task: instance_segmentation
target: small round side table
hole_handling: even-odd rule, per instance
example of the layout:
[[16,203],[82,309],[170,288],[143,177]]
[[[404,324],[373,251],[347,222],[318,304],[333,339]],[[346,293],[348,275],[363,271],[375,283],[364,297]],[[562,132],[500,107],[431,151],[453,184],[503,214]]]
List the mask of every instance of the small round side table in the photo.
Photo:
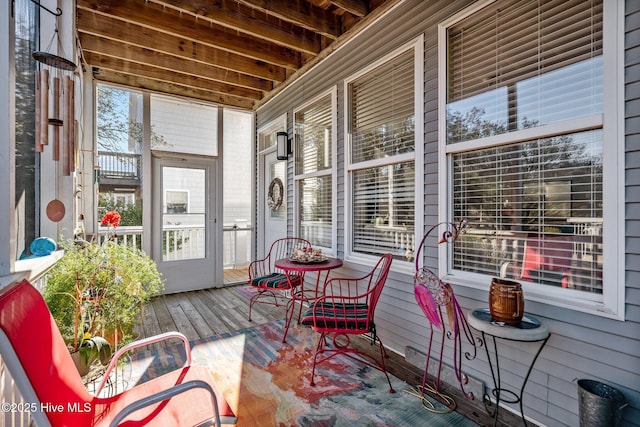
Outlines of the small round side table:
[[[493,388],[491,393],[496,400],[495,409],[491,409],[492,404],[490,396],[486,393],[483,397],[485,408],[490,415],[494,417],[494,426],[497,425],[499,406],[501,401],[508,403],[519,403],[521,417],[525,426],[527,426],[523,411],[523,393],[529,377],[539,355],[550,337],[549,329],[537,319],[526,313],[519,324],[510,324],[494,321],[491,317],[489,309],[477,309],[467,313],[467,319],[470,326],[481,332],[493,382]],[[537,342],[541,343],[529,366],[520,389],[518,393],[502,387],[500,373],[499,354],[496,339],[520,342]],[[488,347],[487,336],[492,339],[495,360],[492,360]]]

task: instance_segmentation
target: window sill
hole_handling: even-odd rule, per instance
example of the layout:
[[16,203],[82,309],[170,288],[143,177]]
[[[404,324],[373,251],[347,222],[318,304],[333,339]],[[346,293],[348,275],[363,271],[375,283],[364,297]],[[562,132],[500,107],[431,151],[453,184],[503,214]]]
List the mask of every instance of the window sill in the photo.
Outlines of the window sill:
[[37,278],[40,276],[55,264],[63,255],[63,251],[59,250],[54,252],[51,255],[16,261],[15,264],[14,273],[7,276],[0,277],[0,289],[12,283],[25,279],[33,282]]

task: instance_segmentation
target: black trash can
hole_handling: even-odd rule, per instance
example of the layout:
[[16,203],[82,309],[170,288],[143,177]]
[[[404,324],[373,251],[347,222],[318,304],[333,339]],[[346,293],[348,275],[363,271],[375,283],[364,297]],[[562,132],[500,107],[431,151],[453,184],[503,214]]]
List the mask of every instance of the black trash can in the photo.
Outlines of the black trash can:
[[581,427],[617,427],[621,425],[622,415],[622,410],[626,404],[626,400],[623,394],[616,389],[606,384],[592,380],[583,379],[578,380],[579,396],[579,414]]

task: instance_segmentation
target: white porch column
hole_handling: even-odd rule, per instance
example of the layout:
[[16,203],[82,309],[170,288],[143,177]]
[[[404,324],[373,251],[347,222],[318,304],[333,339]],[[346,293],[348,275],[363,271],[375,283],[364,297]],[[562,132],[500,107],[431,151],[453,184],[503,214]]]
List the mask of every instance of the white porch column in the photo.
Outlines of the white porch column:
[[14,38],[12,8],[12,2],[2,2],[0,13],[0,184],[0,206],[4,207],[0,216],[0,277],[7,276],[13,271],[15,254],[15,235],[14,231],[15,223],[14,213],[15,203],[15,106],[14,88],[15,84],[14,47]]

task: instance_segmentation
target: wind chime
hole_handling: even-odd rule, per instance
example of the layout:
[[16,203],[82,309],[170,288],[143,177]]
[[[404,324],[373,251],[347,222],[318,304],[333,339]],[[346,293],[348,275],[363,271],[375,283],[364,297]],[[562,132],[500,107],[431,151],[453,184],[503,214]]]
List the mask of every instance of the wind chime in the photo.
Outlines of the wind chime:
[[[49,145],[51,126],[52,156],[54,161],[62,161],[62,175],[69,176],[75,169],[75,162],[74,158],[76,130],[74,117],[75,89],[75,82],[74,73],[77,67],[74,62],[66,58],[58,33],[58,17],[63,13],[59,7],[55,12],[33,0],[31,1],[56,17],[55,31],[46,51],[37,51],[33,53],[32,57],[43,65],[36,75],[36,128],[35,151],[40,153],[44,152],[45,146]],[[62,52],[63,57],[50,52],[54,39],[57,40],[58,52]],[[52,108],[49,112],[49,90],[51,91]],[[50,86],[50,68],[53,78]]]

